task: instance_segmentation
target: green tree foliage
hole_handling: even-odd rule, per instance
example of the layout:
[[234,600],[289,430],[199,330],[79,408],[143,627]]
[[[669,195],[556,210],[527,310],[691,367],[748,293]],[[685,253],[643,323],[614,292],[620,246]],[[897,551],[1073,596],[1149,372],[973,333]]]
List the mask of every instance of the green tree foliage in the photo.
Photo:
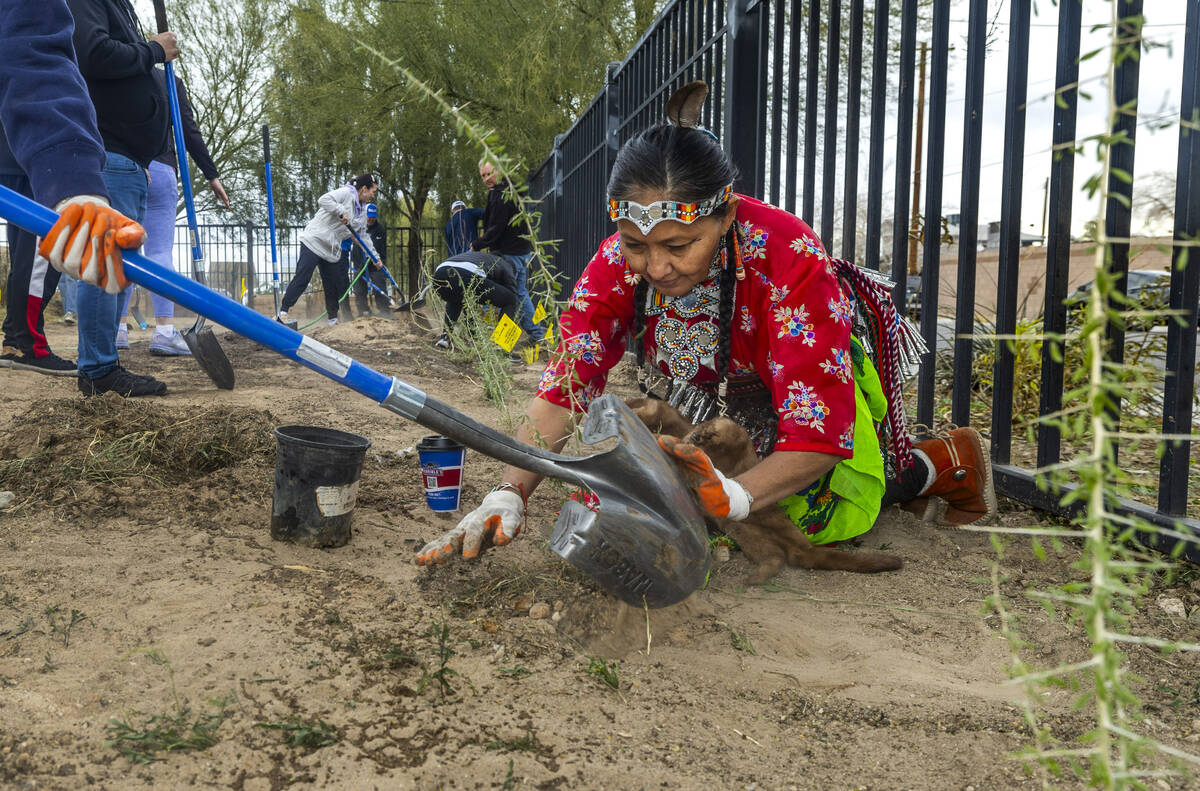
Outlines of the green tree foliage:
[[568,128],[602,83],[606,63],[621,57],[638,36],[635,13],[644,17],[651,0],[529,0],[491,3],[439,0],[420,2],[353,0],[335,4],[309,1],[289,8],[272,61],[267,114],[279,137],[277,199],[282,215],[297,219],[309,213],[318,195],[357,172],[372,170],[382,177],[381,210],[407,222],[444,217],[451,199],[460,198],[479,206],[485,194],[477,174],[478,149],[458,135],[452,120],[411,89],[364,48],[376,50],[398,61],[455,106],[469,108],[473,117],[495,130],[509,156],[535,167],[551,148],[554,136]]

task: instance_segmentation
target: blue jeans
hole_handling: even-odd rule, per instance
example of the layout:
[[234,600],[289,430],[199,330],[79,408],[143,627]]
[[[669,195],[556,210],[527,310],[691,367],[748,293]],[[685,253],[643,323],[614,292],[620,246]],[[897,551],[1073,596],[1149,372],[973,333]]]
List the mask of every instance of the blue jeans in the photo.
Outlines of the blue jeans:
[[[176,171],[170,166],[154,160],[149,167],[151,180],[148,186],[145,214],[143,225],[146,231],[146,239],[143,250],[146,257],[174,271],[173,256],[178,194]],[[171,319],[174,315],[174,303],[151,291],[154,317]],[[123,292],[121,316],[128,316],[132,286]]]
[[[118,356],[115,343],[120,311],[121,295],[107,293],[102,289],[81,281],[76,292],[79,343],[78,350],[78,368],[80,375],[93,379],[104,377],[118,366]],[[147,184],[145,171],[134,161],[120,154],[106,152],[107,160],[102,175],[114,209],[139,223],[143,221],[146,207]]]
[[516,278],[516,292],[518,300],[518,309],[517,324],[535,341],[541,340],[545,333],[545,329],[539,324],[535,325],[532,320],[534,310],[527,286],[527,267],[532,257],[532,253],[520,255],[503,255],[503,257],[513,264]]
[[58,290],[61,296],[64,313],[76,313],[76,292],[78,285],[78,281],[68,275],[63,274],[58,285]]

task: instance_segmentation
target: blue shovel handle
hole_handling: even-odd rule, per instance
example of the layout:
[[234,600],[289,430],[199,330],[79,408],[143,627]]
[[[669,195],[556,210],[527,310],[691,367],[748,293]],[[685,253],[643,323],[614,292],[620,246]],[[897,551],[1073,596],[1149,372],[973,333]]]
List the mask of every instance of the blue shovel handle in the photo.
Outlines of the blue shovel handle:
[[360,237],[353,228],[347,227],[353,239],[359,246],[367,257],[374,263],[379,263],[381,269],[395,288],[396,288],[398,293],[402,293],[401,289],[390,273],[386,266],[382,264],[376,256],[372,255],[369,248],[365,245]]
[[[588,486],[581,469],[570,465],[582,461],[528,445],[475,420],[397,378],[387,376],[331,348],[132,251],[123,251],[124,273],[128,279],[254,341],[373,400],[386,409],[458,441],[493,458],[544,475]],[[58,218],[57,213],[10,189],[0,186],[0,217],[39,236],[47,235]]]
[[[123,251],[124,271],[128,279],[188,309],[259,343],[382,404],[393,389],[394,380],[234,301],[132,251]],[[54,211],[0,185],[0,217],[40,236],[45,236],[59,217]],[[404,385],[406,398],[413,402],[417,411],[426,398],[422,391]]]

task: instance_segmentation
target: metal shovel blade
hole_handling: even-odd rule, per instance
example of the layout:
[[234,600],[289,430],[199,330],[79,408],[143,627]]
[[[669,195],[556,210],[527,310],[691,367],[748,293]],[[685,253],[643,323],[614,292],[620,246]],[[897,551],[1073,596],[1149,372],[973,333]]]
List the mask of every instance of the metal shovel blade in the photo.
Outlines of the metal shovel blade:
[[183,338],[195,361],[219,389],[233,390],[235,383],[235,376],[230,362],[211,328],[204,327],[205,319],[201,315],[192,326],[181,333]]
[[617,396],[605,395],[592,401],[582,431],[582,441],[590,445],[616,440],[613,448],[587,457],[571,457],[524,445],[393,379],[393,390],[381,405],[487,455],[525,469],[585,487],[599,499],[597,511],[570,500],[563,505],[549,545],[555,552],[599,583],[607,592],[636,607],[663,607],[682,601],[703,583],[710,564],[706,518],[676,464],[667,457],[643,422]]
[[599,500],[598,512],[572,500],[564,504],[550,542],[551,550],[597,581],[607,591],[633,606],[662,607],[682,601],[702,584],[708,572],[710,559],[706,522],[691,493],[681,479],[675,464],[664,454],[643,422],[616,396],[604,396],[593,403],[583,428],[583,442],[593,445],[616,437],[618,441],[612,450],[563,464],[574,469]]
[[[589,488],[600,500],[596,513],[574,503],[565,504],[551,542],[558,554],[593,578],[608,592],[633,606],[662,607],[683,600],[703,583],[709,564],[706,519],[682,474],[633,412],[613,395],[593,400],[583,431],[584,442],[615,441],[615,447],[586,458],[565,456],[523,443],[458,411],[395,377],[389,377],[352,358],[129,250],[125,255],[125,274],[130,280],[271,349],[289,359],[366,396],[387,409],[498,460]],[[58,217],[53,211],[0,185],[0,217],[43,237]],[[198,360],[208,360],[203,344],[193,348]],[[204,332],[189,331],[200,340]]]

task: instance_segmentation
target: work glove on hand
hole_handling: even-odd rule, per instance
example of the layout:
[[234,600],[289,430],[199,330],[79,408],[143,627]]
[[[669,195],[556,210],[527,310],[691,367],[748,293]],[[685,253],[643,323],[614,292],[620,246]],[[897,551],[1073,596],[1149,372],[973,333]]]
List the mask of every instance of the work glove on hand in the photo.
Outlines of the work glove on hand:
[[56,209],[61,214],[38,248],[38,253],[49,261],[54,268],[75,278],[101,288],[111,294],[117,294],[130,284],[123,273],[122,249],[136,249],[142,245],[146,234],[142,226],[111,208],[104,198],[97,196],[76,196],[59,204]]
[[710,516],[738,521],[745,519],[749,513],[753,500],[745,488],[737,481],[727,477],[717,470],[702,449],[694,445],[680,442],[672,436],[658,436],[659,446],[674,460],[681,470],[688,485],[696,495],[701,505]]
[[455,556],[460,550],[463,558],[472,559],[478,556],[482,550],[494,544],[500,546],[509,543],[519,535],[524,522],[525,502],[522,494],[511,489],[491,491],[476,509],[465,516],[457,526],[440,537],[426,544],[419,552],[416,559],[416,565],[444,564]]

